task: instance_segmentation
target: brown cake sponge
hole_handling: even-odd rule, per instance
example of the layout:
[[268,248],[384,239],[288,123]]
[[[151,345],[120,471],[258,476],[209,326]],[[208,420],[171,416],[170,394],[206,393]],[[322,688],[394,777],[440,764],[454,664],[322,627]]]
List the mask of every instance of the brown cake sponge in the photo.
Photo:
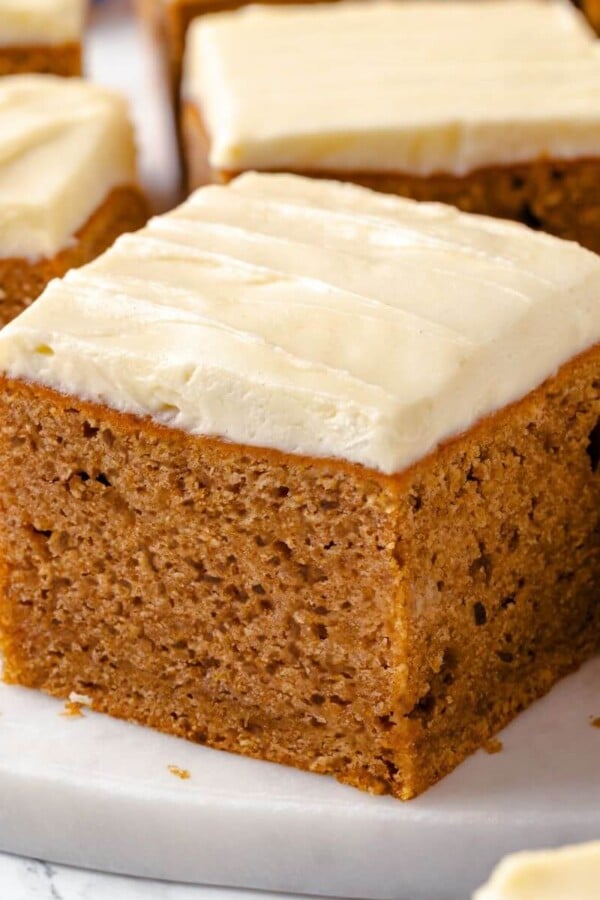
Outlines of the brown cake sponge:
[[568,362],[528,397],[492,415],[397,476],[387,476],[355,464],[298,456],[196,436],[7,377],[0,382],[0,620],[6,679],[65,698],[73,691],[88,695],[96,709],[207,745],[332,775],[359,788],[409,799],[433,784],[600,646],[600,346]]

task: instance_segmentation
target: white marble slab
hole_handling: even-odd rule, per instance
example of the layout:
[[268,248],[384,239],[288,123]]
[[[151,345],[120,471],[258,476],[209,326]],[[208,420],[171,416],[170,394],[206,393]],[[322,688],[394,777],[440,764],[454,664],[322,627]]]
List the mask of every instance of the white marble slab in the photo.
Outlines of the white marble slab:
[[[64,717],[62,704],[28,690],[0,685],[0,850],[85,867],[162,879],[344,897],[416,900],[464,900],[502,854],[515,849],[559,844],[600,837],[600,730],[590,727],[590,718],[600,713],[600,658],[565,680],[505,731],[503,752],[493,755],[478,753],[432,790],[409,804],[370,796],[325,778],[220,752],[87,712],[83,718]],[[191,778],[183,781],[168,771],[171,764],[189,771]]]
[[4,900],[303,900],[290,895],[268,894],[251,891],[241,891],[224,888],[192,886],[110,875],[97,872],[55,865],[35,860],[0,853],[0,897]]

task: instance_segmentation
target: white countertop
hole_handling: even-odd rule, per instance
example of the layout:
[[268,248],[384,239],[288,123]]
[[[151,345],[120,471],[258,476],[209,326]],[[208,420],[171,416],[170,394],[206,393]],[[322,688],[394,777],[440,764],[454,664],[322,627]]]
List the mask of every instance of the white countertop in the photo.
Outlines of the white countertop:
[[302,900],[289,895],[211,887],[200,887],[125,877],[67,867],[0,853],[0,897],[4,900]]
[[[0,854],[0,900],[136,900],[143,897],[176,900],[281,900],[284,891],[317,893],[329,896],[395,900],[466,900],[502,855],[517,849],[547,847],[597,838],[600,832],[599,730],[590,726],[599,711],[600,657],[560,682],[551,693],[519,716],[502,734],[503,752],[474,754],[439,784],[409,803],[368,795],[328,778],[215,750],[83,709],[81,717],[64,716],[64,704],[35,691],[0,684],[0,846],[6,851],[103,871],[139,875],[140,880],[80,871],[60,866],[41,867]],[[180,886],[147,878],[238,887],[227,889]],[[190,773],[187,780],[174,777],[174,765]],[[239,890],[245,884],[274,893]]]

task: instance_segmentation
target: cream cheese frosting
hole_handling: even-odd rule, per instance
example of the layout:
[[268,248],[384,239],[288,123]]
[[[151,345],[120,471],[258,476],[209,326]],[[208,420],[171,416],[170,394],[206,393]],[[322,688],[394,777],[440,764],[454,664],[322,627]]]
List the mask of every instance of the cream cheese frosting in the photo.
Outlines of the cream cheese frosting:
[[346,184],[282,175],[246,174],[226,186],[203,187],[177,210],[153,220],[138,233],[122,236],[102,257],[50,284],[39,300],[0,332],[0,370],[115,409],[148,416],[176,429],[294,453],[345,459],[387,473],[400,471],[450,436],[469,428],[480,418],[527,394],[567,360],[600,340],[600,258],[576,245],[507,222],[463,214],[448,206],[417,203]]
[[134,139],[125,101],[117,94],[79,79],[42,75],[6,76],[0,80],[0,257],[35,258],[52,256],[71,243],[74,234],[101,204],[114,187],[136,183],[136,168]]
[[0,0],[0,45],[26,44],[56,44],[77,42],[81,39],[88,0]]
[[211,139],[210,162],[214,169],[235,172],[251,168],[305,171],[393,171],[425,176],[440,172],[462,175],[479,167],[522,162],[542,157],[568,158],[600,156],[600,46],[580,13],[566,0],[408,0],[397,2],[384,1],[303,6],[260,6],[198,18],[188,32],[183,91],[184,99],[199,108]]
[[600,841],[552,850],[519,853],[508,856],[496,868],[489,882],[475,893],[473,900],[597,900],[600,895]]

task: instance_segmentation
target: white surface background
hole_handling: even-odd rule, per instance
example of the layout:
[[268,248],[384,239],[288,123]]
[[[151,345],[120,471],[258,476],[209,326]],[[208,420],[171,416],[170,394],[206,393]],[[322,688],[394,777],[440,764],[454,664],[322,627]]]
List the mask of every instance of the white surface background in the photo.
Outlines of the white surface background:
[[138,26],[126,0],[103,0],[95,8],[86,40],[84,63],[87,75],[93,80],[124,93],[129,98],[132,116],[137,132],[139,160],[142,180],[152,199],[155,212],[162,212],[176,205],[182,197],[180,189],[180,175],[173,120],[167,83],[156,49],[146,31]]
[[[442,783],[410,804],[364,795],[328,779],[220,753],[89,713],[82,719],[61,718],[61,704],[30,692],[0,685],[0,848],[69,863],[155,876],[215,881],[408,900],[465,900],[473,887],[484,880],[496,859],[507,850],[600,837],[600,731],[590,728],[590,717],[600,715],[600,659],[560,685],[504,732],[504,751],[496,755],[477,754]],[[135,29],[124,2],[105,2],[97,13],[87,46],[87,66],[92,78],[125,91],[131,96],[139,143],[142,177],[159,212],[179,200],[179,172],[166,89],[157,61]],[[185,885],[108,875],[0,853],[0,900],[251,900],[280,898],[284,895]],[[179,781],[167,771],[168,763],[190,769],[190,781]]]
[[[373,797],[327,778],[214,750],[87,711],[83,717],[65,717],[63,704],[39,693],[0,684],[0,849],[72,865],[166,879],[326,894],[331,896],[393,900],[466,900],[502,854],[516,849],[558,845],[600,837],[600,730],[589,725],[600,704],[600,658],[564,680],[548,695],[520,716],[501,735],[505,748],[498,754],[476,753],[443,781],[409,804],[386,797]],[[0,900],[95,900],[163,897],[178,900],[243,900],[245,893],[122,880],[52,866],[36,868],[0,856]],[[190,778],[182,781],[169,771],[170,764],[189,770]]]

